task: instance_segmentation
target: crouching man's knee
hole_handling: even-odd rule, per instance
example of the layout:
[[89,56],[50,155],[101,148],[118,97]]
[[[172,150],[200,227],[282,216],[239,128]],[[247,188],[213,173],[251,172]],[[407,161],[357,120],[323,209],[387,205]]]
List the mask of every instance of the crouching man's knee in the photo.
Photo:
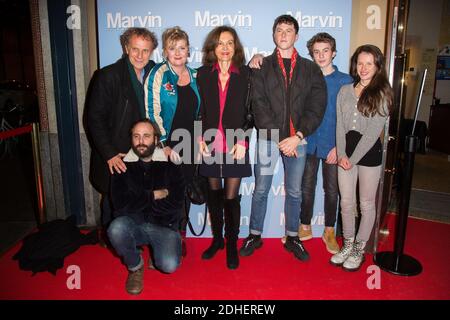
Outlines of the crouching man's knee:
[[112,221],[107,230],[108,237],[111,242],[119,242],[123,241],[125,237],[126,237],[130,234],[130,230],[133,226],[133,222],[130,217],[122,216],[117,218],[116,218]]
[[171,258],[168,257],[163,259],[158,263],[156,263],[156,267],[161,271],[168,274],[172,273],[176,271],[180,265],[180,259],[175,257]]

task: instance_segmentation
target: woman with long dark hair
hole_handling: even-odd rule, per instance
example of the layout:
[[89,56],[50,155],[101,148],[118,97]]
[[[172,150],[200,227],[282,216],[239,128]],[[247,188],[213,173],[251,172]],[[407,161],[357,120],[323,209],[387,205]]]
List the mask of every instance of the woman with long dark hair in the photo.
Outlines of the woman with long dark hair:
[[[364,251],[366,244],[370,237],[374,225],[376,214],[375,199],[381,173],[382,151],[381,134],[393,103],[393,92],[387,78],[385,67],[385,59],[379,48],[373,45],[364,45],[357,48],[351,59],[350,75],[354,78],[354,83],[342,87],[337,97],[337,117],[336,140],[338,160],[338,180],[341,197],[341,210],[343,227],[344,243],[340,251],[331,257],[331,263],[340,266],[349,271],[357,271],[364,261]],[[357,181],[359,181],[359,199],[361,214],[358,232],[355,237],[355,210]]]
[[[223,227],[225,221],[225,230],[227,261],[228,268],[236,269],[239,264],[237,245],[240,222],[240,202],[239,189],[242,177],[251,176],[251,169],[248,156],[248,142],[243,131],[247,113],[246,102],[250,69],[244,65],[245,60],[243,47],[235,30],[228,26],[221,26],[214,29],[208,34],[203,47],[203,66],[198,69],[198,82],[201,99],[201,107],[203,139],[200,143],[200,149],[203,156],[203,161],[200,167],[200,174],[207,177],[209,183],[208,202],[213,238],[212,244],[202,255],[202,259],[211,259],[219,249],[224,249]],[[213,134],[208,135],[208,131]]]

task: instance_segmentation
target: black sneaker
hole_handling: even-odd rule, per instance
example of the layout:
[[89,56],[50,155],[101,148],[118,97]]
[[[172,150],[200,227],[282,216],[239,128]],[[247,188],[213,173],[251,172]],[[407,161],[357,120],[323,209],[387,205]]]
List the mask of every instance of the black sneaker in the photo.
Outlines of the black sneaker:
[[309,255],[305,248],[304,247],[302,242],[299,238],[298,236],[292,237],[288,236],[284,245],[287,251],[292,252],[296,258],[302,261],[306,261],[309,259]]
[[239,251],[240,256],[249,256],[253,254],[254,250],[259,248],[261,247],[263,243],[260,235],[256,235],[250,234],[243,242],[242,246]]

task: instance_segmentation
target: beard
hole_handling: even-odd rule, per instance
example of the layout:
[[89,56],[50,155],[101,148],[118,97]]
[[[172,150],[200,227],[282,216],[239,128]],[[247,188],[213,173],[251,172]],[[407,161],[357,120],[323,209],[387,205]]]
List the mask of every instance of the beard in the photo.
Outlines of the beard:
[[137,145],[133,145],[132,148],[136,155],[140,158],[147,158],[152,156],[156,147],[157,146],[153,143],[149,145],[141,144]]

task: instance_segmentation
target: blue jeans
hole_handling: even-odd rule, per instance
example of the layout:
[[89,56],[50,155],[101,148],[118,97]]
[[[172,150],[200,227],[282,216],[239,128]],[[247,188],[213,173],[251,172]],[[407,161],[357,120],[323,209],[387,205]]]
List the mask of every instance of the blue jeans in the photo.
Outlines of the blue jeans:
[[310,225],[313,214],[316,186],[317,182],[318,168],[321,161],[322,164],[322,172],[324,196],[325,227],[334,227],[337,215],[338,191],[337,166],[336,164],[327,164],[325,159],[318,158],[315,154],[308,154],[306,158],[306,163],[302,183],[302,199],[300,219],[302,224],[306,225]]
[[181,261],[181,237],[179,233],[171,229],[150,223],[138,224],[131,218],[127,216],[121,216],[114,219],[111,223],[108,229],[108,235],[112,245],[130,271],[135,271],[139,269],[143,266],[143,262],[140,251],[136,246],[147,245],[151,245],[153,254],[155,267],[165,273],[172,273],[177,269]]
[[281,153],[284,169],[284,179],[286,195],[285,200],[285,223],[286,235],[291,236],[297,236],[298,232],[301,202],[302,198],[301,185],[306,158],[306,146],[300,145],[297,147],[298,157],[288,157],[282,154],[279,150],[276,142],[259,139],[256,147],[256,162],[254,166],[255,182],[255,189],[253,194],[250,221],[250,234],[260,235],[262,233],[267,207],[267,202],[268,194],[271,188],[274,170],[279,156]]

